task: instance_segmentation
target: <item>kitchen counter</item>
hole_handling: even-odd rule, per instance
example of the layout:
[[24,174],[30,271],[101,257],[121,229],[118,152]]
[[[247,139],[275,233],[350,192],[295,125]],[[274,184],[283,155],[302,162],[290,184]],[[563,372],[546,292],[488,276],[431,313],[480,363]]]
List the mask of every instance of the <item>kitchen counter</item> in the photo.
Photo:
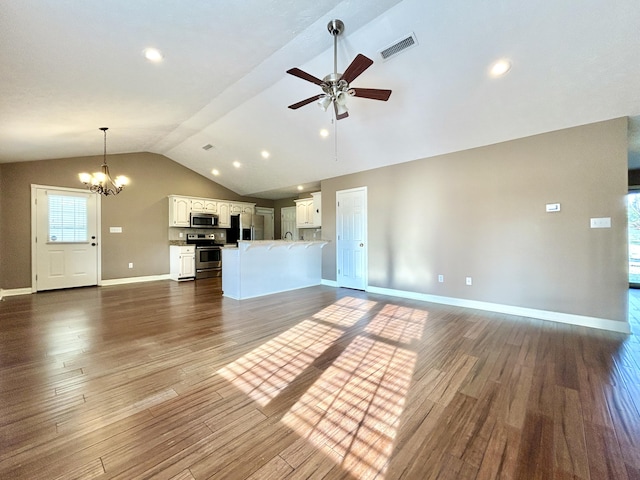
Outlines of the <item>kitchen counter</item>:
[[222,287],[224,296],[238,300],[260,296],[317,285],[321,284],[321,249],[328,241],[304,241],[263,240],[259,241],[239,241],[237,246],[222,248]]

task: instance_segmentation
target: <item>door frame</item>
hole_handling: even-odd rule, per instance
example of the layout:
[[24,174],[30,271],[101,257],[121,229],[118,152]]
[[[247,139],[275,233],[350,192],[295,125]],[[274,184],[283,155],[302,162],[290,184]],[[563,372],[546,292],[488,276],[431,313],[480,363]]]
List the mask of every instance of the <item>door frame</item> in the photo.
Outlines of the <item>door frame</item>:
[[338,240],[339,230],[339,216],[338,212],[339,208],[339,200],[340,194],[351,193],[359,191],[362,192],[363,198],[364,214],[363,237],[364,248],[363,259],[363,290],[367,291],[369,286],[368,283],[368,191],[367,186],[362,186],[349,189],[341,190],[336,191],[336,213],[335,217],[336,227],[336,283],[338,287],[342,286],[339,281],[339,273],[341,265],[339,263],[339,244],[340,240]]
[[[37,293],[37,282],[36,277],[38,269],[36,246],[37,222],[37,191],[41,189],[63,191],[61,192],[83,193],[87,193],[87,189],[82,189],[65,187],[41,185],[37,184],[31,184],[31,277],[31,293]],[[101,196],[96,193],[96,221],[97,232],[99,232],[97,246],[97,285],[102,286],[101,269],[101,244],[102,236],[101,213]]]

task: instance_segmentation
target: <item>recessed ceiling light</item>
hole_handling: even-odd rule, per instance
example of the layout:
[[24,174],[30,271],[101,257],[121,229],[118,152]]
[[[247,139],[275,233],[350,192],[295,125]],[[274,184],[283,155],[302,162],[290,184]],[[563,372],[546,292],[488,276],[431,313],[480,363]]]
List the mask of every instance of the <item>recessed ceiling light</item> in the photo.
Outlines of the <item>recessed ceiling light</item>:
[[268,151],[264,150],[262,152],[261,150],[261,155],[264,159],[268,159],[270,157],[270,153]]
[[300,184],[297,188],[298,191],[302,191],[303,190],[303,186],[301,185]]
[[215,169],[212,169],[211,173],[215,176],[218,176],[220,174],[219,170]]
[[234,160],[233,165],[235,168],[240,168],[241,164],[239,161],[235,161]]
[[320,136],[324,138],[328,137],[329,133],[330,132],[326,129],[321,129],[320,132]]
[[502,59],[497,61],[491,66],[490,71],[491,76],[496,77],[501,76],[505,74],[510,70],[511,66],[511,61],[504,59]]
[[163,60],[163,56],[161,52],[157,49],[153,48],[146,48],[143,52],[144,55],[146,59],[152,62],[159,62]]

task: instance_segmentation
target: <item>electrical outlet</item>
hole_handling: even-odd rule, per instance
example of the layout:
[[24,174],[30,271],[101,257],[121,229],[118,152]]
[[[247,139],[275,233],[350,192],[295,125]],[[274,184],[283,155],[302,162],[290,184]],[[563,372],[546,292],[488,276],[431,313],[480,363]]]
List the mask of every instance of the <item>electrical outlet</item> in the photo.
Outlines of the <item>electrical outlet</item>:
[[133,264],[131,261],[128,265],[129,270],[130,269],[133,269]]
[[472,277],[466,277],[466,284],[467,286],[471,286],[472,284]]
[[438,275],[438,281],[439,283],[443,283],[444,281],[444,275]]

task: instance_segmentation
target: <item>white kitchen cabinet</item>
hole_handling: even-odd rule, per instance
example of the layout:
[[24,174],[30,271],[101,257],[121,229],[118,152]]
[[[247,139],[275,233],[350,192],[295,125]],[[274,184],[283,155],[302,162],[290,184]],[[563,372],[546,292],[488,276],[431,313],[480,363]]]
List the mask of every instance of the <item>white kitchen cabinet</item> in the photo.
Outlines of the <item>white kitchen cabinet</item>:
[[182,246],[172,245],[170,247],[170,278],[175,281],[186,280],[195,278],[195,246],[191,245]]
[[171,195],[173,196],[169,196],[169,226],[174,227],[190,227],[190,214],[192,209],[191,204],[192,200],[190,198],[186,197]]
[[247,213],[254,214],[255,210],[255,204],[244,203],[236,202],[231,202],[230,205],[231,215],[235,215],[243,213]]
[[230,203],[224,202],[218,202],[218,226],[221,228],[231,228],[230,217],[231,213],[230,212]]
[[313,199],[313,227],[321,227],[322,223],[321,218],[321,192],[316,192],[311,194]]
[[203,213],[218,214],[218,202],[214,200],[202,198],[193,198],[191,204],[191,211],[194,212]]
[[310,228],[314,227],[314,202],[313,198],[306,198],[304,199],[295,200],[296,206],[296,224],[298,228]]
[[231,202],[222,200],[194,197],[188,197],[177,195],[169,195],[169,227],[190,227],[190,216],[192,212],[201,213],[206,213],[218,215],[218,224],[219,228],[231,228],[230,216],[245,213],[255,214],[255,203]]

